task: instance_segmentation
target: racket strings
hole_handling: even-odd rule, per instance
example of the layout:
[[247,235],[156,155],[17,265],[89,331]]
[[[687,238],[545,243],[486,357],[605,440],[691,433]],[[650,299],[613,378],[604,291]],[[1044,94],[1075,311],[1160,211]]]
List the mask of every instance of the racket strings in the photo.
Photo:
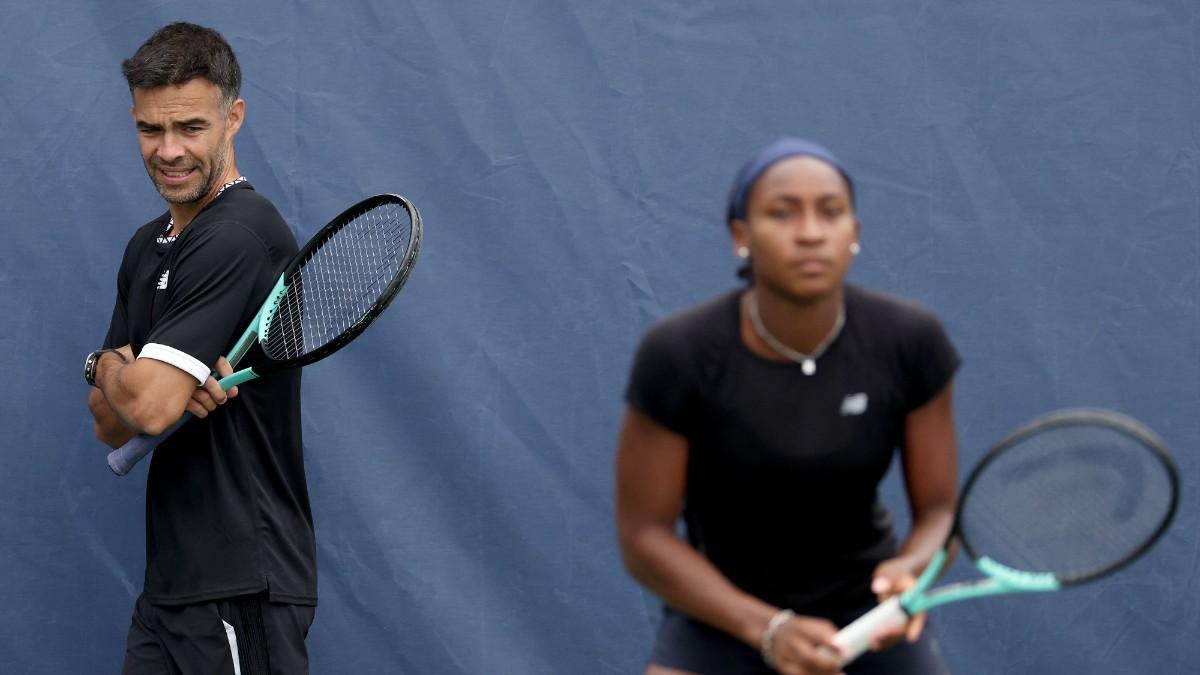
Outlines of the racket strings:
[[1081,424],[1038,432],[997,454],[973,480],[964,497],[958,526],[963,539],[975,555],[988,557],[1010,567],[1029,571],[1052,572],[1064,579],[1090,576],[1135,554],[1154,537],[1170,513],[1173,493],[1172,472],[1160,456],[1141,440],[1112,427]]
[[263,345],[267,355],[276,360],[296,359],[334,341],[364,319],[388,291],[395,279],[407,273],[412,261],[410,250],[413,236],[411,216],[406,208],[400,204],[385,202],[356,214],[321,244],[313,249],[285,281],[287,289],[279,304]]

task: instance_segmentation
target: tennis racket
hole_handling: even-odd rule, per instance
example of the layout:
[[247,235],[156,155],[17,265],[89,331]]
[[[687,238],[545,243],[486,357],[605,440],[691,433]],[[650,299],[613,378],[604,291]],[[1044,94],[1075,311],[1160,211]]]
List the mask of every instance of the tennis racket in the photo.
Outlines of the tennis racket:
[[[834,639],[846,664],[868,649],[871,637],[881,630],[904,626],[911,616],[946,603],[999,594],[1055,591],[1111,574],[1145,553],[1167,529],[1177,506],[1179,483],[1176,467],[1164,445],[1151,431],[1132,419],[1110,411],[1075,409],[1056,412],[1038,419],[1012,433],[986,454],[965,482],[952,531],[943,550],[936,554],[913,588],[886,601],[841,630]],[[929,589],[948,560],[947,551],[956,538],[984,579]]]
[[[263,357],[252,366],[218,380],[224,390],[276,371],[304,366],[334,353],[355,338],[382,313],[407,280],[419,252],[422,235],[422,222],[417,208],[403,196],[383,193],[356,203],[319,231],[288,263],[260,310],[225,359],[235,368],[255,343],[261,345]],[[158,436],[138,435],[108,455],[108,465],[116,475],[123,475],[192,417],[187,413],[174,425]]]

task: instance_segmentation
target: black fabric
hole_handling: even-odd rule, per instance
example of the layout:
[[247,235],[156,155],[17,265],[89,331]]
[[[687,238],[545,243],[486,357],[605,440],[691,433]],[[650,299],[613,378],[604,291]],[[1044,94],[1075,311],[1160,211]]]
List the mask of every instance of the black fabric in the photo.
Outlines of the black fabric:
[[238,655],[241,668],[240,675],[269,675],[271,671],[271,661],[268,644],[263,608],[266,601],[263,593],[218,601],[218,608],[223,620],[232,627],[237,637]]
[[313,606],[271,603],[263,593],[189,605],[155,605],[143,595],[136,603],[128,636],[122,675],[232,675],[235,671],[232,645],[236,644],[240,675],[307,675],[308,661],[305,639],[316,614]]
[[[766,675],[775,672],[766,665],[759,651],[724,633],[667,608],[659,629],[651,662],[657,665],[702,675]],[[913,643],[902,642],[889,649],[878,652],[867,652],[843,669],[846,675],[946,675],[947,670],[933,634],[933,627],[927,624],[918,640]],[[867,606],[839,615],[825,617],[842,628],[872,607]]]
[[[302,455],[299,370],[271,374],[240,388],[238,397],[203,420],[191,420],[153,452],[147,485],[145,595],[156,604],[189,603],[268,590],[273,601],[306,604],[316,603],[315,543]],[[148,344],[163,345],[184,353],[209,367],[232,346],[253,317],[297,246],[288,226],[269,202],[245,183],[231,187],[201,212],[172,243],[158,241],[167,221],[166,214],[139,229],[127,247],[118,279],[118,296],[105,346],[131,345],[136,355]],[[256,345],[241,365],[252,364],[260,350]]]
[[689,455],[684,512],[689,542],[712,561],[735,585],[773,604],[810,615],[873,604],[868,582],[876,565],[896,553],[889,515],[878,501],[877,487],[901,442],[906,414],[930,400],[947,385],[961,361],[934,315],[915,304],[855,287],[846,287],[846,325],[807,377],[796,363],[771,361],[751,352],[739,335],[739,291],[730,293],[660,321],[647,333],[637,352],[626,397],[631,406],[688,439]]

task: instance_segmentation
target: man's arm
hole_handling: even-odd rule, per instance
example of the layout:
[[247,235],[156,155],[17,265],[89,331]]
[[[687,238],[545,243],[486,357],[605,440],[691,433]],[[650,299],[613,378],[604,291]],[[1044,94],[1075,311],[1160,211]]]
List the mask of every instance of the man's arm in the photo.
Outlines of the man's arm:
[[[178,253],[170,278],[171,285],[159,300],[163,308],[135,360],[132,354],[103,353],[96,362],[95,383],[107,407],[96,419],[104,418],[102,441],[108,443],[126,436],[130,432],[158,435],[174,424],[186,410],[202,418],[230,398],[209,375],[211,368],[228,373],[228,367],[218,355],[226,348],[229,336],[243,322],[257,288],[264,283],[255,283],[271,266],[270,252],[260,238],[244,226],[224,222],[194,230]],[[124,329],[125,319],[120,295],[109,336],[128,334]]]
[[[111,447],[119,447],[136,433],[159,435],[177,421],[185,411],[202,418],[237,395],[237,387],[226,393],[212,376],[208,377],[203,385],[198,387],[193,375],[164,362],[147,358],[122,360],[119,355],[103,354],[97,363],[96,386],[89,403],[97,423],[97,437]],[[222,356],[216,365],[217,373],[223,377],[233,371]],[[99,392],[103,403],[92,404],[95,392]],[[104,437],[100,434],[102,416]]]
[[[106,445],[112,448],[120,447],[138,432],[124,423],[108,404],[101,390],[94,385],[90,390],[88,400],[88,406],[94,420],[94,433],[97,438]],[[133,360],[131,346],[126,345],[118,349],[119,355],[127,362]]]
[[97,363],[96,386],[102,394],[110,409],[123,424],[135,432],[156,435],[163,432],[182,416],[188,401],[196,388],[196,379],[186,372],[166,363],[150,359],[136,359],[125,363],[114,354],[103,354]]

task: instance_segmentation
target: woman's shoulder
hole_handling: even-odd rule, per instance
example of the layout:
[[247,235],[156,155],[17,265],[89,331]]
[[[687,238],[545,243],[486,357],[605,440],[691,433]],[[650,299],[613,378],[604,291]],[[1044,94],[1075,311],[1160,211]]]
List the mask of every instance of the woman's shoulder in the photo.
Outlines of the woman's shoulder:
[[847,284],[845,293],[848,312],[852,312],[857,319],[888,326],[892,329],[908,329],[919,330],[923,328],[940,327],[940,321],[932,309],[918,301],[872,289],[868,289]]
[[733,290],[705,300],[662,317],[654,322],[646,332],[643,341],[665,342],[677,346],[692,344],[700,344],[720,339],[730,333],[737,322],[738,303],[741,295],[741,290]]

